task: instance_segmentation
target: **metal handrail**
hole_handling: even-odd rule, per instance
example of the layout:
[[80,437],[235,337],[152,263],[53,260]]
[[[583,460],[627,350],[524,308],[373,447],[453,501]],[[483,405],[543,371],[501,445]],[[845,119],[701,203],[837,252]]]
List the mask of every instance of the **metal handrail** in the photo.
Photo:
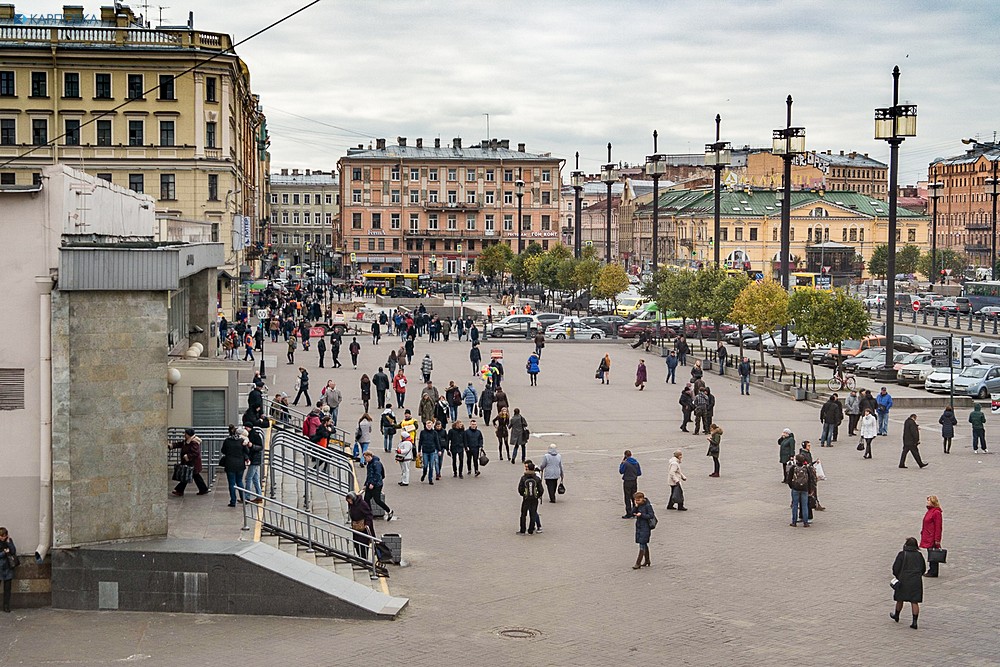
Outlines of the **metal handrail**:
[[323,490],[343,495],[355,491],[356,485],[354,469],[349,459],[340,452],[319,446],[302,436],[288,431],[273,430],[271,439],[269,455],[270,479],[270,499],[276,498],[276,473],[286,474],[303,482],[303,508],[309,509],[311,487],[318,487]]
[[[202,446],[201,454],[203,468],[207,468],[206,484],[211,488],[214,484],[222,442],[229,436],[228,425],[218,427],[195,427],[197,437],[201,440]],[[183,439],[185,427],[167,427],[167,440],[172,444]],[[168,469],[180,462],[180,448],[168,450],[167,457]]]
[[[302,411],[292,406],[287,406],[276,402],[272,399],[265,397],[263,402],[264,415],[281,428],[295,429],[301,434],[304,422],[308,415],[308,411]],[[349,442],[354,442],[352,437],[350,441],[346,430],[332,426],[333,440],[341,443],[341,447],[347,447]]]
[[[340,524],[309,512],[254,493],[237,486],[236,491],[246,497],[254,499],[259,498],[261,503],[247,502],[243,504],[243,531],[250,531],[250,522],[260,522],[262,530],[276,536],[282,537],[307,547],[307,553],[319,552],[363,567],[369,571],[372,580],[382,576],[389,577],[386,567],[378,561],[376,547],[383,542],[374,535],[354,530],[347,524]],[[368,538],[368,558],[363,558],[352,550],[359,536]]]

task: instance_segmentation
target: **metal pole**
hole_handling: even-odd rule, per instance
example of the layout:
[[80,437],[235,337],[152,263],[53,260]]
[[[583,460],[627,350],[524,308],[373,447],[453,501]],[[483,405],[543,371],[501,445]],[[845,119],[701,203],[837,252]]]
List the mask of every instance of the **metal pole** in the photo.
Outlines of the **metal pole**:
[[[654,161],[653,188],[653,207],[652,230],[652,271],[654,275],[658,268],[658,234],[659,230],[658,213],[658,189],[659,173],[655,170],[658,165],[658,161]],[[653,155],[657,156],[657,145],[658,133],[655,129],[653,133],[654,148]]]
[[262,379],[266,379],[266,373],[264,357],[265,338],[268,336],[268,332],[265,327],[262,321],[259,324],[262,333],[260,351],[259,349],[260,357],[260,363],[259,374]]
[[[613,182],[610,180],[606,183],[607,187],[607,202],[606,219],[605,242],[605,248],[606,252],[605,259],[608,264],[612,263],[611,250],[611,226],[612,206],[611,202],[612,194],[612,186]],[[608,164],[611,165],[612,153],[612,145],[610,141],[607,145],[608,155]],[[610,168],[609,170],[609,180],[610,178]]]
[[716,164],[713,164],[714,176],[714,263],[716,268],[720,268],[720,254],[721,250],[720,246],[721,224],[720,200],[721,196],[721,173],[722,165],[718,164],[719,160],[721,115],[717,114],[715,119],[716,123],[715,151],[716,155]]
[[993,181],[991,190],[992,200],[992,236],[990,272],[991,280],[996,280],[995,271],[997,259],[997,198],[998,194],[997,189],[998,160],[992,161],[993,171]]
[[[787,291],[789,287],[790,233],[791,176],[791,171],[792,156],[790,152],[791,146],[791,124],[793,99],[789,94],[786,100],[787,109],[786,116],[786,132],[785,136],[786,146],[785,152],[782,156],[783,160],[783,199],[781,215],[780,246],[780,274],[782,287]],[[782,327],[781,343],[782,347],[787,347],[787,327]]]
[[[574,254],[575,258],[580,259],[582,255],[582,214],[581,210],[582,200],[582,186],[575,186],[575,200],[574,204],[575,210],[574,239]],[[579,150],[576,153],[576,170],[579,171]]]
[[[517,240],[518,254],[522,253],[524,250],[522,235],[522,206],[523,192],[518,191],[517,193]],[[518,172],[518,180],[521,180],[521,170],[519,167]],[[523,190],[523,186],[519,189]]]
[[936,238],[937,216],[937,201],[939,196],[937,184],[937,170],[935,165],[933,172],[932,218],[931,261],[931,273],[930,280],[932,288],[936,284],[938,276],[936,258]]
[[[895,267],[897,218],[896,214],[898,169],[898,149],[902,140],[896,136],[896,121],[893,115],[893,136],[888,141],[890,148],[890,172],[889,195],[888,230],[887,284],[887,304],[895,304]],[[887,373],[892,369],[893,364],[894,340],[894,318],[888,318],[886,328],[886,355],[884,367]],[[898,105],[898,91],[899,69],[897,65],[893,71],[893,111]]]

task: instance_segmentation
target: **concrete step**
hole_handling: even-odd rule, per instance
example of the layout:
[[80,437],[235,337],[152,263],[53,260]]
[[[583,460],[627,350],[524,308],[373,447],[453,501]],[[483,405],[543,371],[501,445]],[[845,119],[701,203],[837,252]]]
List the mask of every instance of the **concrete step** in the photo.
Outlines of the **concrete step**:
[[276,548],[279,548],[279,538],[273,535],[261,534],[260,542],[267,544]]
[[278,549],[290,555],[294,556],[298,556],[298,545],[292,541],[279,540]]
[[353,569],[352,565],[345,561],[334,560],[335,561],[334,572],[339,575],[350,579],[354,579]]

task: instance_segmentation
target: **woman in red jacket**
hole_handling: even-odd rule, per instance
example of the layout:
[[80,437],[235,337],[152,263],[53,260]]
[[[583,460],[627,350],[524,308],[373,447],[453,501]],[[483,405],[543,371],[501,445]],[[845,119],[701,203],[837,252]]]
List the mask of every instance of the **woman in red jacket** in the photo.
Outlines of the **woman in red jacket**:
[[[927,496],[927,511],[923,519],[919,548],[940,548],[941,542],[943,522],[942,511],[937,495]],[[932,577],[938,577],[938,562],[932,562],[928,553],[928,570],[925,576]]]

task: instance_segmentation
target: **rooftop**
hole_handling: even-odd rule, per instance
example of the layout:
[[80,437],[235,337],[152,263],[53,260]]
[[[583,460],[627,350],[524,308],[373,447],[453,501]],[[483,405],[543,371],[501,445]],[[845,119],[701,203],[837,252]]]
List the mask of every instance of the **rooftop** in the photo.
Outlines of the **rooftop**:
[[[888,213],[888,203],[853,191],[791,191],[791,210],[804,209],[822,203],[850,210],[864,217],[886,217]],[[748,218],[781,215],[781,190],[739,190],[735,191],[723,190],[720,199],[720,211],[722,216]],[[714,213],[714,197],[713,188],[702,189],[664,192],[659,199],[659,210],[678,214]],[[921,218],[925,216],[897,205],[897,217],[902,218]],[[651,203],[638,209],[643,213],[650,212],[653,208]]]
[[509,149],[509,140],[483,140],[478,145],[463,147],[461,138],[454,138],[451,145],[442,147],[440,139],[434,139],[434,146],[423,146],[423,138],[418,138],[415,145],[408,145],[406,137],[399,137],[395,145],[387,145],[385,139],[378,139],[374,148],[369,145],[367,149],[362,145],[348,150],[348,157],[352,159],[404,159],[481,161],[502,160],[517,161],[536,160],[553,161],[558,159],[552,157],[551,153],[530,153],[525,150],[525,144],[518,144],[517,150]]
[[271,186],[335,186],[339,184],[339,180],[335,171],[327,172],[306,170],[302,174],[295,170],[288,174],[288,169],[282,169],[280,173],[271,174],[270,179]]
[[830,151],[825,152],[814,152],[809,156],[818,164],[824,164],[840,166],[867,168],[879,168],[884,169],[888,166],[881,162],[871,158],[866,154],[860,154],[856,152],[846,153],[840,150],[839,154],[835,154]]
[[964,154],[947,158],[937,158],[931,162],[931,165],[954,165],[975,163],[984,156],[991,161],[995,161],[1000,160],[1000,144],[985,142],[973,142],[971,146]]

